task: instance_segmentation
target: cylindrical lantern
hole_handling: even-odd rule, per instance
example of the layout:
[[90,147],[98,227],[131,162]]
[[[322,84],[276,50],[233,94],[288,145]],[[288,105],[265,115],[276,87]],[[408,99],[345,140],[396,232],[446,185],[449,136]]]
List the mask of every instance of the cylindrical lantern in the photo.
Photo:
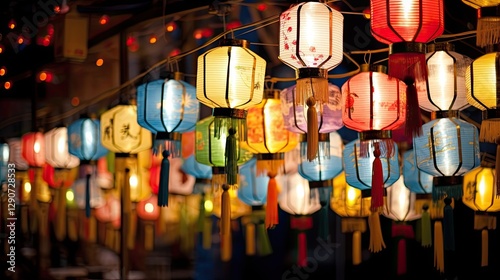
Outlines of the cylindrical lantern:
[[[324,181],[332,179],[338,175],[343,169],[342,153],[343,147],[343,143],[340,135],[336,132],[332,132],[320,136],[319,154],[313,161],[302,161],[297,168],[300,175],[309,181]],[[303,141],[300,146],[302,156],[307,153],[307,144]]]
[[500,37],[497,35],[500,30],[500,0],[462,0],[462,2],[476,9],[477,9],[477,17],[476,40],[476,45],[481,47],[485,47],[500,43]]
[[415,137],[413,141],[417,167],[422,171],[435,176],[433,180],[433,200],[439,200],[446,196],[452,198],[460,198],[462,195],[462,189],[463,175],[479,165],[480,161],[479,154],[479,144],[477,128],[473,125],[454,117],[448,118],[437,118],[423,125],[424,135]]
[[496,229],[496,215],[488,215],[488,213],[500,211],[500,195],[496,187],[496,170],[493,168],[485,166],[481,166],[472,170],[465,175],[464,176],[464,195],[462,200],[465,205],[475,211],[474,224],[474,230],[482,230],[482,251],[481,266],[488,266],[488,240],[489,230],[493,230]]
[[404,182],[405,186],[413,192],[417,194],[432,194],[433,182],[433,175],[428,173],[424,172],[418,168],[416,162],[415,151],[412,149],[404,152],[403,155],[403,168]]
[[421,119],[418,104],[418,99],[416,87],[416,82],[424,82],[427,77],[427,69],[425,61],[425,44],[439,37],[444,31],[444,0],[370,0],[370,24],[372,35],[379,41],[383,43],[389,44],[389,60],[388,65],[389,75],[404,81],[406,85],[408,118],[406,125],[407,134],[420,135],[421,131]]
[[84,161],[94,161],[106,155],[108,151],[101,143],[101,132],[100,121],[96,118],[82,117],[68,126],[69,148],[69,153]]
[[426,60],[428,71],[428,77],[426,83],[425,90],[418,90],[420,108],[426,111],[438,111],[461,110],[471,105],[466,100],[465,75],[466,69],[473,60],[466,56],[458,53],[454,51],[454,45],[450,43],[438,43],[436,44],[429,44],[427,49]]
[[17,170],[21,170],[23,171],[28,170],[29,166],[27,161],[22,157],[22,151],[21,147],[22,143],[20,138],[8,138],[7,142],[9,146],[9,161],[15,165],[15,169]]
[[[321,133],[323,134],[333,132],[343,127],[342,119],[341,96],[340,88],[334,84],[328,83],[327,88],[327,100],[324,102],[316,102],[314,106],[315,108],[314,113],[317,117],[316,119],[318,124],[318,128],[309,131],[308,125],[311,118],[310,113],[310,109],[307,108],[306,104],[297,102],[297,86],[295,85],[284,89],[281,93],[281,110],[283,115],[285,128],[290,131],[307,135],[308,151],[307,160],[311,161],[317,156],[318,146],[318,134]],[[314,137],[316,142],[311,142],[309,137]]]
[[29,166],[34,167],[42,167],[45,162],[45,140],[44,136],[42,132],[31,132],[23,135],[21,139],[21,153],[23,158],[28,162]]
[[55,168],[61,168],[70,169],[76,167],[80,164],[80,159],[77,157],[69,153],[68,138],[68,129],[65,127],[57,127],[50,130],[45,133],[45,143],[46,163],[50,165]]

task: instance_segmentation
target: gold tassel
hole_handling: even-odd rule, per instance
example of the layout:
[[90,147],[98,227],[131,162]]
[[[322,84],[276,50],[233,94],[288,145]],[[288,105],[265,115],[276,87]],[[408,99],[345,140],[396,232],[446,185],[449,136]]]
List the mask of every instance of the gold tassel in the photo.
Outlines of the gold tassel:
[[62,187],[61,188],[57,190],[57,199],[56,220],[56,227],[55,234],[58,241],[62,241],[65,239],[66,235],[66,188]]
[[127,238],[127,247],[129,250],[133,250],[135,246],[135,242],[137,231],[137,217],[135,208],[130,210],[128,228]]
[[255,224],[254,224],[250,222],[246,224],[246,232],[245,230],[246,236],[245,234],[246,242],[246,255],[252,256],[256,254],[255,229]]
[[368,218],[370,231],[370,240],[369,249],[370,251],[375,253],[380,251],[384,248],[386,247],[386,246],[383,239],[380,222],[379,213],[377,212],[372,212]]
[[500,21],[496,17],[493,21],[488,18],[479,18],[477,22],[476,45],[480,47],[484,47],[496,44],[500,42]]
[[228,191],[230,185],[224,184],[222,185],[223,191],[221,205],[221,222],[220,227],[221,227],[220,231],[221,239],[221,261],[229,261],[231,258],[232,247],[231,240],[231,223],[230,196]]
[[438,220],[434,222],[434,265],[439,272],[443,273],[444,271],[444,254],[443,235],[442,222]]
[[319,129],[317,117],[317,111],[315,106],[316,102],[314,97],[309,97],[306,103],[308,107],[307,112],[307,157],[308,161],[314,160],[318,152],[318,139]]
[[202,243],[203,249],[207,250],[211,249],[212,243],[212,221],[210,217],[206,217],[203,226],[202,239]]
[[284,160],[282,159],[262,160],[258,159],[256,163],[256,176],[264,176],[270,173],[274,174],[278,174],[280,169],[284,164]]
[[353,235],[352,246],[352,257],[353,265],[359,265],[362,261],[362,256],[361,258],[362,253],[361,248],[361,232],[359,231],[354,231]]
[[481,233],[482,240],[481,241],[481,249],[482,247],[481,254],[481,266],[483,267],[488,266],[488,231],[487,229],[483,229]]
[[496,143],[496,138],[500,137],[500,121],[497,119],[486,119],[481,122],[479,138],[479,142]]
[[154,246],[154,227],[153,223],[149,222],[145,222],[144,235],[145,233],[144,247],[146,251],[152,251]]
[[328,84],[328,79],[321,77],[309,77],[305,78],[301,78],[296,81],[295,104],[303,104],[308,98],[312,97],[316,100],[323,104],[328,102],[329,95]]

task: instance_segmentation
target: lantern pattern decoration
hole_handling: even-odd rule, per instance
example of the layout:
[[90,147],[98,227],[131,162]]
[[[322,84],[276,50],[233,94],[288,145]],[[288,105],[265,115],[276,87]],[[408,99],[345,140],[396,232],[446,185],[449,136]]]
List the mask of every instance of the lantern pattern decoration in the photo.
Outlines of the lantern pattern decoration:
[[421,218],[421,214],[417,213],[415,206],[416,194],[406,187],[404,181],[404,177],[402,174],[397,181],[387,189],[386,206],[381,214],[393,221],[392,228],[392,235],[393,239],[396,243],[397,252],[396,257],[397,262],[396,267],[396,274],[399,276],[407,273],[407,257],[406,248],[407,250],[406,239],[415,239],[415,233],[412,225],[407,222],[419,219]]
[[365,64],[362,71],[349,79],[342,87],[342,118],[345,126],[359,132],[360,145],[359,156],[364,157],[372,156],[367,153],[370,146],[373,151],[373,178],[371,180],[372,198],[372,202],[373,207],[382,207],[383,187],[384,183],[382,171],[381,158],[390,158],[394,156],[394,152],[393,147],[395,142],[392,139],[392,130],[396,129],[404,124],[407,113],[405,109],[406,104],[405,87],[404,83],[400,80],[392,78],[384,73],[385,69],[381,66],[376,68]]
[[[308,127],[310,117],[305,112],[313,112],[308,109],[306,111],[304,104],[297,102],[297,85],[286,88],[280,93],[281,103],[281,110],[283,115],[285,128],[290,131],[301,134],[306,135],[306,142],[308,146],[307,154],[303,155],[304,160],[312,161],[317,155],[319,145],[323,141],[319,141],[319,134],[324,134],[336,131],[343,127],[342,119],[341,102],[341,95],[340,88],[334,84],[328,83],[328,96],[326,102],[316,102],[314,111],[317,117],[317,128],[310,130]],[[310,141],[310,137],[315,137],[314,143]]]
[[293,104],[301,108],[303,114],[302,118],[306,120],[307,141],[309,145],[309,161],[315,157],[318,149],[317,134],[321,129],[320,124],[315,116],[323,113],[324,104],[330,104],[330,89],[328,83],[328,72],[336,67],[341,63],[343,56],[343,15],[325,3],[310,1],[306,1],[292,6],[280,14],[279,60],[296,71],[296,87],[293,94]]
[[[240,185],[237,194],[238,199],[247,205],[251,206],[252,210],[250,215],[242,217],[242,223],[245,228],[245,237],[246,245],[245,247],[247,255],[254,255],[265,256],[271,254],[272,250],[269,238],[267,232],[267,226],[265,222],[266,217],[266,212],[264,208],[268,195],[268,188],[271,178],[264,174],[257,175],[258,173],[258,161],[255,157],[248,162],[240,167]],[[267,205],[266,207],[271,207]]]
[[[347,184],[345,171],[341,173],[333,179],[333,193],[331,197],[330,206],[335,213],[341,217],[341,233],[352,233],[352,261],[353,265],[359,265],[362,261],[362,248],[361,237],[362,233],[366,232],[367,226],[365,218],[371,215],[370,207],[371,203],[371,197],[365,194],[364,197],[362,191]],[[369,234],[381,234],[381,230],[377,233],[372,229]]]
[[264,93],[264,97],[261,103],[249,109],[246,120],[247,134],[247,140],[241,143],[242,147],[256,154],[257,160],[256,164],[257,170],[256,176],[264,175],[270,177],[267,188],[266,227],[273,228],[278,222],[278,209],[277,198],[278,194],[276,181],[275,177],[281,172],[284,164],[284,153],[293,149],[297,146],[299,139],[297,134],[286,129],[284,125],[284,120],[281,111],[281,106],[280,91],[273,89],[266,89]]
[[500,43],[500,37],[497,35],[500,31],[500,10],[499,8],[500,4],[500,0],[462,0],[462,2],[471,7],[477,10],[476,44],[477,46],[482,47],[486,47],[494,45]]
[[[466,92],[468,102],[474,107],[482,111],[483,113],[479,137],[479,142],[485,142],[497,144],[496,153],[496,171],[499,172],[500,166],[500,98],[499,82],[500,72],[500,52],[492,52],[484,55],[476,59],[467,67],[465,79],[466,83]],[[500,193],[500,180],[497,175],[497,193]]]
[[462,196],[462,191],[463,175],[479,165],[480,161],[479,154],[479,142],[477,128],[473,125],[454,117],[445,117],[432,120],[423,125],[424,134],[414,138],[413,142],[417,167],[422,171],[434,175],[432,193],[434,202],[447,197],[458,199]]
[[158,196],[158,201],[160,206],[168,206],[169,180],[169,157],[180,157],[181,153],[181,141],[179,133],[181,133],[194,130],[199,114],[199,103],[196,97],[196,91],[195,87],[182,80],[183,76],[181,72],[174,72],[174,79],[156,80],[144,83],[137,88],[137,120],[140,125],[156,135],[153,150],[156,153],[161,153],[163,157],[161,165],[164,169],[160,174],[160,186]]
[[483,163],[481,166],[474,169],[464,175],[464,195],[462,200],[465,205],[475,211],[474,220],[474,229],[481,231],[482,240],[481,247],[481,267],[488,266],[488,240],[489,230],[496,230],[496,216],[490,213],[500,211],[500,196],[497,192],[495,176],[497,176],[496,169]]
[[158,219],[160,215],[160,211],[157,200],[157,196],[153,194],[148,198],[142,200],[137,203],[137,214],[140,219],[144,222],[144,237],[145,235],[144,246],[145,250],[149,251],[153,250],[154,246],[154,222]]
[[290,220],[290,228],[297,233],[297,265],[303,267],[307,265],[307,231],[313,227],[313,223],[312,214],[320,210],[321,206],[318,189],[308,187],[310,183],[297,172],[280,175],[277,180],[281,190],[278,199],[279,207],[284,211],[291,215]]
[[[4,140],[0,140],[0,187],[4,182],[8,182],[7,178],[11,176],[9,175],[8,177],[8,173],[15,173],[14,165],[15,167],[15,165],[9,162],[10,157],[9,153],[10,153],[9,143],[2,141]],[[13,170],[11,171],[7,172],[9,171],[7,170]]]
[[403,81],[407,86],[406,91],[406,111],[406,135],[421,135],[422,122],[418,105],[417,84],[426,80],[427,76],[427,67],[425,61],[425,44],[439,37],[444,31],[444,0],[370,0],[370,24],[371,32],[375,39],[382,43],[389,44],[388,74]]

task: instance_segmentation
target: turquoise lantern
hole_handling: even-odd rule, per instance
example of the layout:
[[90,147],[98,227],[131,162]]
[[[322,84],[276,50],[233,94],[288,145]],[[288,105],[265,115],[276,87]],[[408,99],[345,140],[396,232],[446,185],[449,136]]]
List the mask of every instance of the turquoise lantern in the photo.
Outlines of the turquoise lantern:
[[180,72],[176,72],[173,79],[157,80],[151,81],[138,86],[137,91],[137,120],[138,124],[155,134],[154,152],[161,152],[163,157],[161,165],[160,178],[158,197],[158,205],[163,206],[168,205],[169,164],[168,157],[179,157],[181,152],[181,140],[180,133],[194,130],[197,121],[199,116],[199,103],[196,97],[196,91],[195,87],[186,82],[182,81],[183,76]]

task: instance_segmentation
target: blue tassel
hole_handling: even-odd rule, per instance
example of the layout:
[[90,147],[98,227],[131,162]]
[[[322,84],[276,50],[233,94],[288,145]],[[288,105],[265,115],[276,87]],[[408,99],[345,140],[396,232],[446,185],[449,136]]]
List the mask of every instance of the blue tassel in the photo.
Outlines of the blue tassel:
[[444,250],[454,251],[455,249],[454,226],[453,207],[452,209],[451,202],[451,198],[447,197],[443,200],[446,205],[444,207],[443,228],[444,246]]
[[86,179],[85,198],[85,213],[87,218],[89,218],[91,213],[90,198],[91,194],[90,191],[90,180],[91,176],[92,175],[88,174],[86,175]]
[[160,172],[160,177],[158,195],[158,206],[162,207],[164,206],[168,206],[169,184],[169,172],[170,166],[168,158],[169,157],[169,153],[166,149],[162,152],[163,158],[161,163]]

